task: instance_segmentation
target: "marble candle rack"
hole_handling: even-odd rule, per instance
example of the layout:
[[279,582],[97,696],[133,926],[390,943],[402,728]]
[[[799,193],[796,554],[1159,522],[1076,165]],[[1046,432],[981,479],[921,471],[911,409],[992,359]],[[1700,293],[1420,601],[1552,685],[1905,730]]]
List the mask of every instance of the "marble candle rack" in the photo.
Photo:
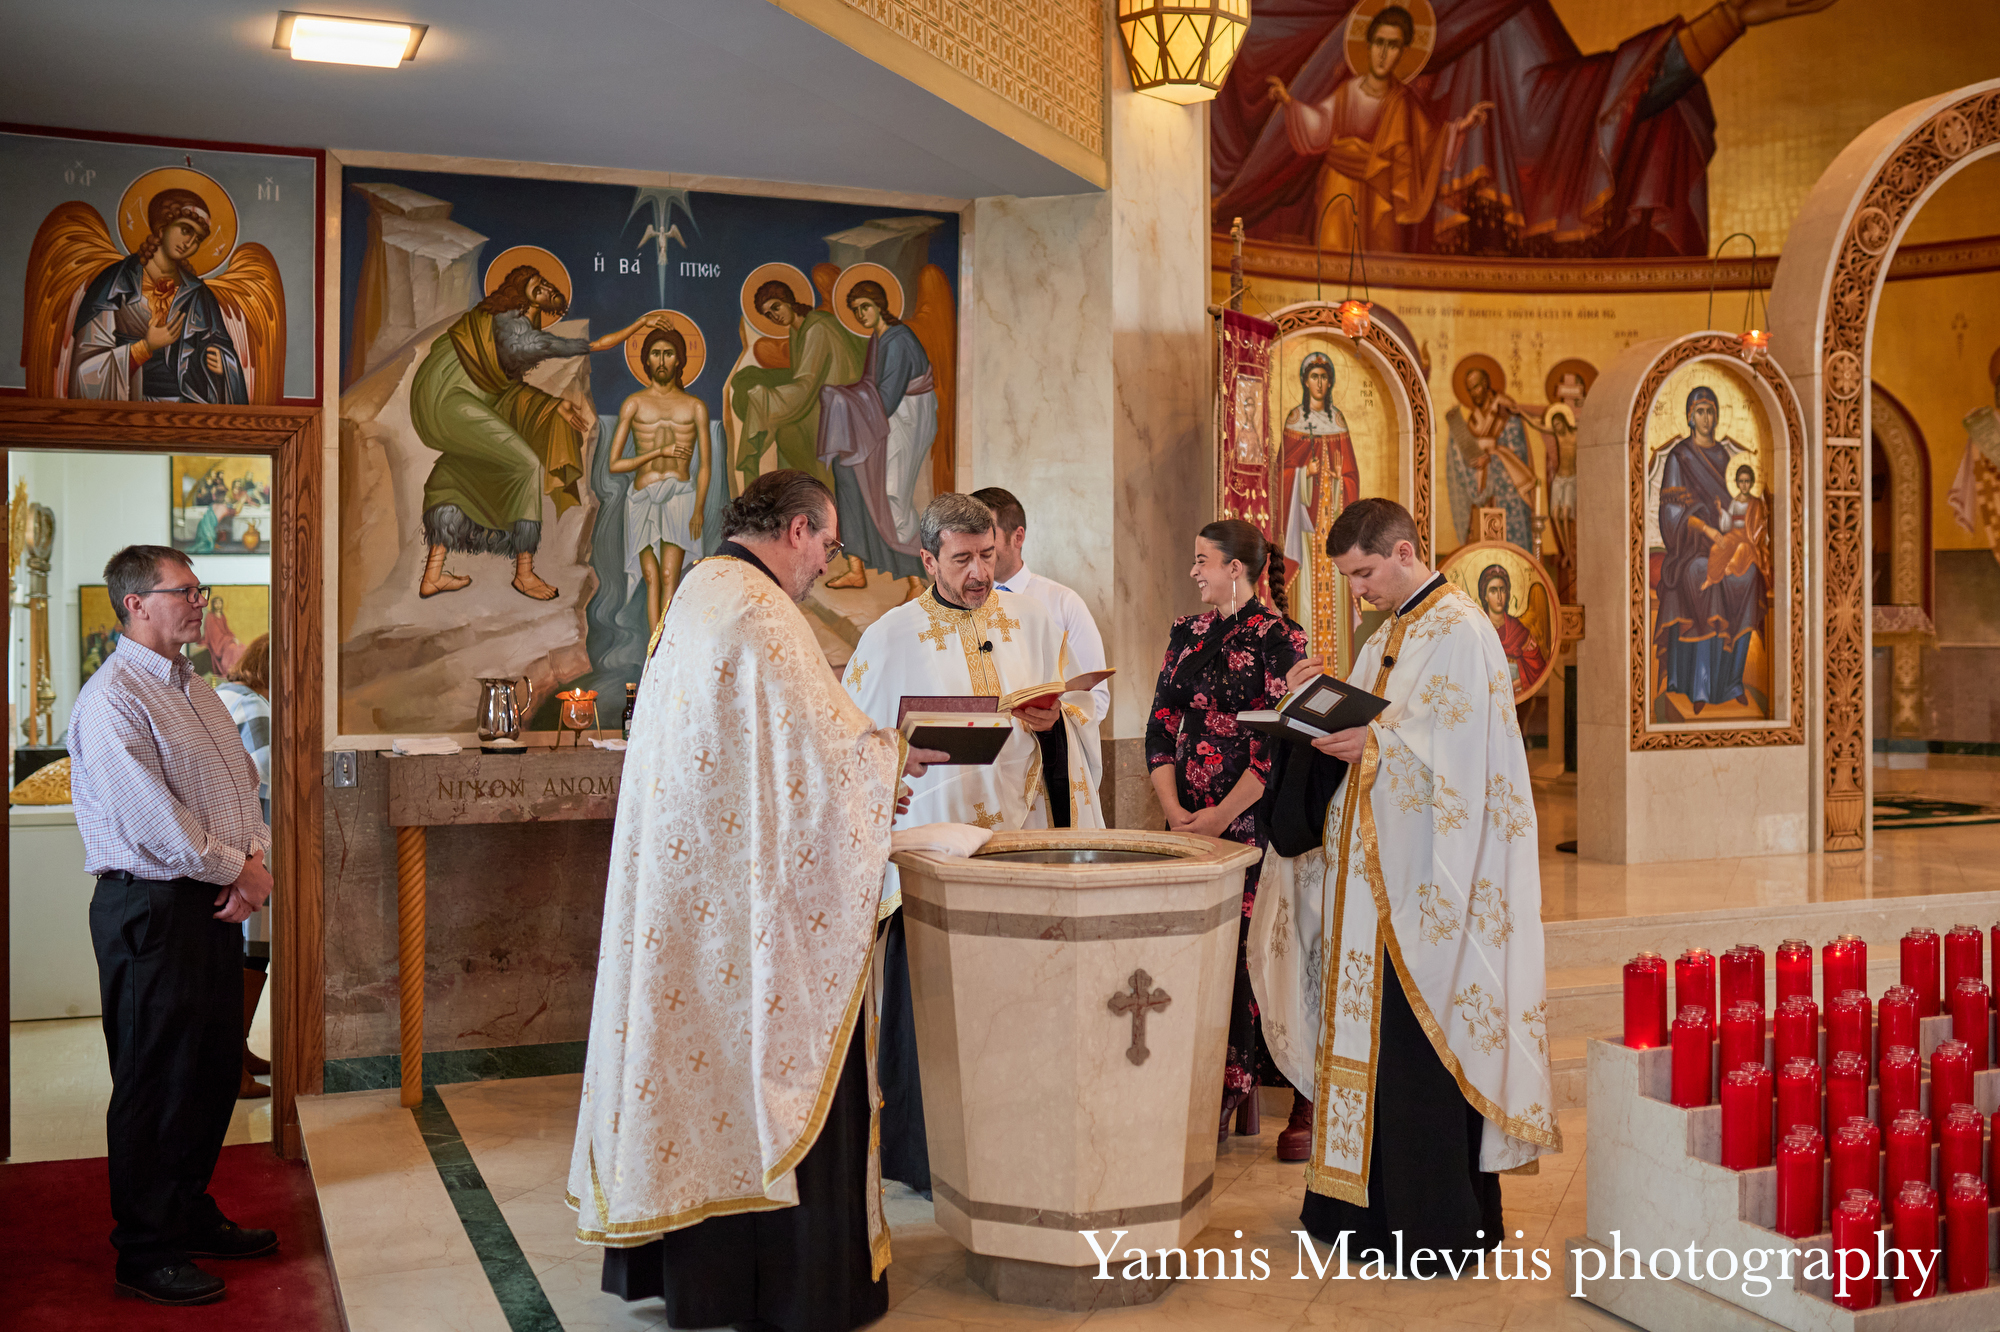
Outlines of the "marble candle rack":
[[[1592,1039],[1587,1048],[1586,1234],[1566,1239],[1565,1291],[1578,1289],[1579,1253],[1605,1256],[1604,1278],[1580,1282],[1584,1299],[1651,1332],[1694,1332],[1781,1328],[1799,1332],[1987,1332],[2000,1326],[2000,1278],[1992,1270],[2000,1256],[2000,1207],[1988,1210],[1988,1286],[1984,1289],[1895,1305],[1885,1282],[1875,1309],[1850,1311],[1833,1304],[1830,1282],[1799,1280],[1811,1251],[1831,1248],[1830,1231],[1794,1241],[1775,1230],[1776,1168],[1736,1171],[1720,1166],[1720,1109],[1715,1105],[1683,1110],[1670,1104],[1671,1049],[1631,1050],[1616,1040]],[[1673,1249],[1682,1270],[1691,1244],[1698,1252],[1796,1249],[1789,1280],[1779,1280],[1776,1258],[1764,1268],[1772,1289],[1760,1297],[1747,1294],[1741,1264],[1730,1278],[1697,1277],[1629,1279],[1631,1249],[1646,1259],[1663,1249]],[[2000,1108],[2000,1069],[1974,1074],[1974,1102],[1984,1117]],[[1941,1016],[1920,1021],[1920,1053],[1926,1056],[1952,1033],[1950,1018]],[[1613,1244],[1626,1256],[1626,1280],[1609,1276]],[[1920,1094],[1928,1114],[1930,1088],[1927,1063]],[[1879,1090],[1871,1063],[1870,1112]],[[1597,1257],[1583,1260],[1585,1276],[1599,1269]]]

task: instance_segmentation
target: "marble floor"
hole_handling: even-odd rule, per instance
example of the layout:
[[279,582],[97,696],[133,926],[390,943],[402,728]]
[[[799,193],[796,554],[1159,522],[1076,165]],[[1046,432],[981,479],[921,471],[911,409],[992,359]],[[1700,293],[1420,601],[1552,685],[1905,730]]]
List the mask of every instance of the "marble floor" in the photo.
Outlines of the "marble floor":
[[[562,1075],[441,1086],[416,1117],[398,1109],[395,1091],[365,1091],[301,1100],[301,1117],[327,1231],[328,1251],[352,1332],[497,1332],[513,1327],[640,1330],[665,1326],[660,1302],[625,1303],[598,1290],[602,1253],[574,1241],[574,1215],[563,1199],[581,1077]],[[1552,1280],[1382,1281],[1295,1280],[1303,1167],[1278,1164],[1274,1148],[1283,1113],[1266,1113],[1262,1138],[1232,1138],[1218,1158],[1216,1193],[1208,1230],[1190,1247],[1268,1248],[1271,1277],[1264,1281],[1180,1282],[1151,1306],[1068,1314],[1000,1304],[966,1278],[964,1250],[937,1227],[928,1201],[892,1184],[887,1209],[893,1232],[889,1315],[874,1327],[915,1332],[1066,1332],[1087,1324],[1091,1332],[1158,1329],[1399,1329],[1403,1332],[1623,1328],[1631,1326],[1563,1294],[1560,1241],[1583,1231],[1584,1112],[1562,1113],[1566,1152],[1546,1160],[1539,1176],[1503,1179],[1506,1220],[1519,1246],[1548,1249]]]
[[[1578,837],[1574,774],[1536,783],[1544,920],[1549,922],[1634,917],[1748,907],[1789,907],[1810,903],[1867,900],[2000,890],[2000,823],[1876,831],[1872,848],[1864,852],[1775,855],[1631,866],[1584,860],[1555,846]],[[2000,805],[2000,771],[1989,765],[1905,770],[1877,768],[1877,789]]]
[[[105,1155],[104,1115],[110,1099],[111,1081],[100,1019],[86,1018],[10,1022],[12,1122],[12,1162],[70,1159]],[[270,1099],[237,1101],[225,1145],[271,1141]],[[264,1058],[270,1053],[270,999],[268,986],[252,1025],[249,1040],[252,1050]]]

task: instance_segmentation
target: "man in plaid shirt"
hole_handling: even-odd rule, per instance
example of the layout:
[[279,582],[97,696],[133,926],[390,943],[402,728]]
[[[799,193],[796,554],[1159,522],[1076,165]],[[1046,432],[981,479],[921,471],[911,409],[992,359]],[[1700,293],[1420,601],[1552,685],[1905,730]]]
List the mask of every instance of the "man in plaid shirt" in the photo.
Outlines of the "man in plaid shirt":
[[180,652],[201,637],[206,594],[181,551],[144,545],[125,548],[106,564],[105,581],[122,629],[117,649],[79,693],[68,732],[73,797],[88,871],[99,880],[88,914],[99,968],[104,1030],[114,1086],[106,1121],[118,1288],[161,1304],[201,1304],[220,1298],[225,1284],[191,1259],[257,1257],[277,1250],[275,1232],[241,1228],[226,1218],[206,1191],[236,1100],[242,1048],[242,922],[268,899],[274,885],[266,864],[271,835],[261,813],[257,774],[223,703]]

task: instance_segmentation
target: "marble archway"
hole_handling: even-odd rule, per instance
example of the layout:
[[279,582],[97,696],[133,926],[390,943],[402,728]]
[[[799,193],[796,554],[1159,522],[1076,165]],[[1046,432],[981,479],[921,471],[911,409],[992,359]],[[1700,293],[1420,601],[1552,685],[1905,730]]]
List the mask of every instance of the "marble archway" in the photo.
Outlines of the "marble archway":
[[1871,627],[1874,643],[1892,649],[1887,720],[1891,737],[1913,739],[1922,736],[1924,691],[1923,649],[1934,644],[1931,598],[1932,543],[1930,532],[1931,481],[1928,449],[1918,425],[1903,405],[1878,385],[1870,384],[1871,444],[1880,450],[1887,472],[1886,505],[1886,530],[1872,533],[1871,551],[1887,547],[1886,578],[1871,578]]
[[1870,343],[1881,288],[1899,240],[1921,205],[1950,176],[1977,159],[2000,152],[2000,78],[1913,103],[1883,118],[1848,145],[1817,182],[1788,234],[1770,298],[1773,353],[1788,365],[1814,427],[1808,479],[1809,548],[1815,551],[1808,596],[1813,657],[1808,677],[1822,681],[1808,705],[1810,768],[1820,774],[1811,798],[1811,822],[1817,844],[1827,851],[1859,850],[1869,844],[1872,785],[1868,669],[1872,634],[1867,573],[1869,541]]

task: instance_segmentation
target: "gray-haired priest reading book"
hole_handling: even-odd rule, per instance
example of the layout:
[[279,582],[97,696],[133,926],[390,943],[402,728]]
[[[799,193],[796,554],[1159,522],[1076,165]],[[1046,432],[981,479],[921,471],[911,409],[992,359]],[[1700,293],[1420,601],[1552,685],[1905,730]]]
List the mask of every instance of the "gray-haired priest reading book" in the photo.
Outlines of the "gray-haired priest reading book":
[[[1101,771],[1098,728],[1085,695],[1065,701],[1059,692],[1076,671],[1067,659],[1061,630],[1038,602],[994,588],[997,538],[992,510],[972,496],[947,492],[926,507],[920,522],[921,557],[932,586],[919,597],[885,613],[865,631],[850,661],[844,683],[854,700],[879,727],[899,727],[907,698],[927,710],[956,699],[961,706],[1010,707],[1014,731],[991,763],[940,765],[914,781],[907,825],[948,822],[998,829],[1104,826],[1097,795]],[[879,1072],[884,1094],[882,1157],[884,1175],[928,1195],[930,1182],[903,937],[903,912],[893,914],[887,931]],[[1006,696],[1045,685],[1052,688],[1026,701]],[[885,902],[899,900],[893,866]]]
[[[1533,1169],[1540,1155],[1561,1150],[1548,1059],[1536,820],[1509,668],[1497,634],[1478,606],[1418,557],[1413,517],[1395,501],[1371,497],[1347,506],[1330,527],[1326,551],[1355,594],[1388,616],[1358,651],[1348,680],[1387,701],[1374,720],[1282,746],[1265,793],[1271,846],[1247,941],[1247,963],[1274,1062],[1315,1104],[1302,1225],[1331,1245],[1346,1232],[1355,1261],[1397,1264],[1405,1251],[1487,1249],[1504,1239],[1498,1173]],[[1293,667],[1287,685],[1299,692],[1325,669],[1316,656]]]

